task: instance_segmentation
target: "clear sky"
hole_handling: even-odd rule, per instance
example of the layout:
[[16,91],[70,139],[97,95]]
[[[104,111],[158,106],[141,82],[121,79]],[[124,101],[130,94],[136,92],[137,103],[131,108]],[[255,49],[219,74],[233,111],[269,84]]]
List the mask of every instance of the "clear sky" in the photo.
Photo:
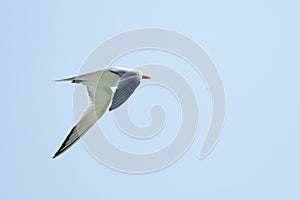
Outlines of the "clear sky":
[[[0,149],[2,155],[0,187],[0,199],[146,199],[299,199],[300,162],[299,157],[300,147],[299,143],[300,83],[299,29],[300,7],[299,1],[184,1],[180,3],[153,0],[148,2],[134,1],[80,1],[51,1],[42,3],[38,1],[9,1],[0,3],[0,19],[1,29],[0,36],[1,78],[2,142]],[[189,80],[197,93],[201,112],[201,121],[198,135],[190,148],[179,160],[169,167],[154,173],[135,175],[118,172],[99,163],[90,156],[81,143],[77,143],[68,152],[54,160],[50,159],[74,123],[72,105],[73,85],[52,83],[51,80],[76,75],[85,59],[96,46],[107,39],[121,32],[143,27],[157,27],[171,29],[187,35],[203,47],[215,63],[222,77],[226,93],[226,119],[221,138],[212,153],[205,160],[199,160],[198,156],[207,124],[209,96],[201,78],[194,77],[193,70],[183,70],[184,62],[167,54],[152,51],[132,54],[117,61],[116,65],[135,67],[142,62],[159,62],[171,65]],[[151,151],[156,149],[157,142],[167,143],[172,136],[167,126],[161,141],[156,139],[152,143],[148,141],[130,142],[134,138],[128,138],[115,132],[108,136],[111,141],[131,151]],[[165,94],[160,87],[155,101],[174,111],[175,100],[167,104],[172,96]],[[133,117],[142,124],[147,122],[146,116],[132,109]],[[131,99],[132,103],[144,98],[141,91]],[[100,123],[106,122],[112,116],[108,114]],[[169,125],[176,124],[176,119],[170,118]]]

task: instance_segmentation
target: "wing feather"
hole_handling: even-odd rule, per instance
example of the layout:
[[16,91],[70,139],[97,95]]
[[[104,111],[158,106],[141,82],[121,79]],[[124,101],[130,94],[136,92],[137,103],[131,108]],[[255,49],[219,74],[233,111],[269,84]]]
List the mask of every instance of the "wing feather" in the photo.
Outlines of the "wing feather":
[[129,73],[131,74],[124,74],[121,78],[119,82],[118,86],[115,92],[113,97],[111,107],[110,105],[109,111],[111,111],[117,108],[123,104],[133,93],[140,84],[141,80],[140,74],[138,73],[133,73],[135,74]]
[[[68,149],[70,147],[83,135],[90,129],[105,112],[109,105],[111,101],[112,94],[112,90],[108,87],[101,87],[94,91],[97,94],[90,95],[97,98],[91,99],[88,105],[80,118],[76,124],[71,130],[67,137],[66,137],[64,141],[53,157],[54,158],[58,156]],[[89,93],[93,93],[93,92],[93,91],[88,91]]]

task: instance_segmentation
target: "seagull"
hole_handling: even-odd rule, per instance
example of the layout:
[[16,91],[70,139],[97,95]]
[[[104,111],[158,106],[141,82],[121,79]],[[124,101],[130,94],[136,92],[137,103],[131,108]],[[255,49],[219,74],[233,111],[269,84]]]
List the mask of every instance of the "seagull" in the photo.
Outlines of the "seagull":
[[[89,73],[74,77],[59,80],[55,80],[55,82],[68,82],[80,84],[86,86],[88,95],[88,102],[87,106],[78,121],[73,127],[68,135],[60,147],[57,151],[52,158],[59,156],[69,148],[82,136],[101,118],[109,106],[109,111],[113,111],[120,106],[132,95],[135,90],[140,84],[142,79],[151,79],[151,76],[143,75],[141,71],[130,69],[118,67],[114,67],[103,70],[99,70],[95,72]],[[117,87],[114,93],[111,88],[111,87]]]

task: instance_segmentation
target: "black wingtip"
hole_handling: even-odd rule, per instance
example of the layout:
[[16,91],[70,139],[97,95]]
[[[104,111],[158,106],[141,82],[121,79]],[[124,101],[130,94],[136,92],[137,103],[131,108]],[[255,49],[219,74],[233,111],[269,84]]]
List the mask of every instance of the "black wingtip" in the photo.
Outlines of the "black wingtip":
[[60,155],[65,151],[75,142],[76,142],[76,140],[71,143],[70,145],[66,146],[66,144],[69,139],[71,135],[75,130],[76,128],[76,124],[72,129],[69,134],[65,139],[61,146],[60,147],[57,151],[52,158],[53,159]]
[[54,159],[58,156],[59,156],[61,152],[57,151],[52,158],[53,159]]
[[52,159],[56,158],[58,156],[64,152],[66,150],[64,149],[63,151],[63,145],[61,145],[61,146],[53,156]]
[[110,106],[109,111],[109,112],[113,110],[112,109]]

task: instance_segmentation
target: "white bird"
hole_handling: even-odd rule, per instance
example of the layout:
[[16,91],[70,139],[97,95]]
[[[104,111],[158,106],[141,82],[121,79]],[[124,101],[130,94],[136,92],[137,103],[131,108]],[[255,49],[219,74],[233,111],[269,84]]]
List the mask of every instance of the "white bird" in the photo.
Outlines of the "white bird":
[[[151,76],[143,75],[141,71],[118,67],[113,67],[115,68],[110,68],[70,78],[59,80],[54,81],[57,82],[68,82],[82,84],[87,87],[88,97],[88,104],[85,110],[64,141],[53,157],[54,158],[58,156],[64,152],[92,127],[103,114],[104,114],[110,104],[109,112],[117,108],[123,104],[133,93],[140,83],[142,79],[151,79]],[[117,88],[113,94],[111,87],[117,86]]]

